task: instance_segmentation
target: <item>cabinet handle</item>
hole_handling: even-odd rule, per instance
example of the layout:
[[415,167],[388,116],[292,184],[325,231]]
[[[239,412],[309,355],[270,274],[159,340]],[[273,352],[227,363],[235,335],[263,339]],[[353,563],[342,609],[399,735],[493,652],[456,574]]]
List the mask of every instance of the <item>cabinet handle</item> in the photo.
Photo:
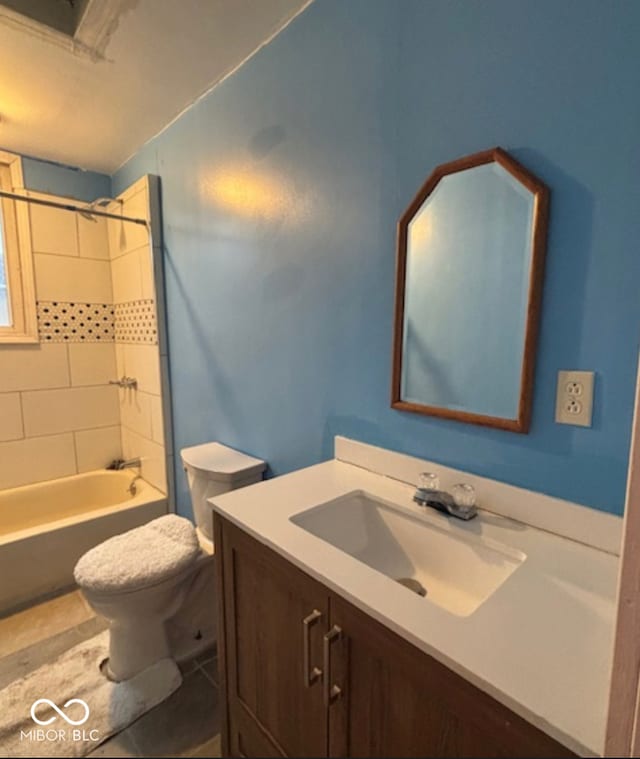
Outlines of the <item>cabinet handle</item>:
[[320,620],[322,614],[319,610],[315,610],[302,620],[303,628],[303,677],[304,687],[308,688],[322,676],[322,670],[315,666],[311,667],[310,660],[310,628]]
[[325,707],[328,707],[342,696],[342,689],[336,684],[331,685],[331,648],[333,643],[342,639],[342,630],[338,625],[334,625],[330,631],[323,636],[323,664],[325,673],[323,694]]

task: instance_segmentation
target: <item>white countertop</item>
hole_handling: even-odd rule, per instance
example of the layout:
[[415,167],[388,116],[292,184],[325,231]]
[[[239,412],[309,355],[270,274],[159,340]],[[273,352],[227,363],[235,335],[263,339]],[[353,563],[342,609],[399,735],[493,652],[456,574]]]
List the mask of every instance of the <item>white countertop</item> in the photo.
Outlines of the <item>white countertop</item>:
[[[211,499],[214,510],[379,621],[577,753],[586,756],[603,754],[612,649],[618,560],[616,556],[485,511],[469,523],[419,508],[411,501],[414,487],[353,465],[333,460]],[[292,515],[359,489],[393,503],[449,531],[467,531],[522,551],[528,558],[471,616],[459,617],[416,595],[399,591],[394,581],[289,521]]]

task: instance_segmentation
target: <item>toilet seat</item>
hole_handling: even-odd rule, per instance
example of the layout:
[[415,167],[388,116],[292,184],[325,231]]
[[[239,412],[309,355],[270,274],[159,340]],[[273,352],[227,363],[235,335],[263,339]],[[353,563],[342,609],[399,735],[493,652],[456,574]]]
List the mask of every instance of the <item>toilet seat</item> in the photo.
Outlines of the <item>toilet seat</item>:
[[149,588],[183,574],[193,566],[201,551],[194,527],[190,521],[173,514],[169,514],[110,539],[90,550],[78,562],[74,570],[74,576],[77,583],[83,589],[100,595],[121,594]]

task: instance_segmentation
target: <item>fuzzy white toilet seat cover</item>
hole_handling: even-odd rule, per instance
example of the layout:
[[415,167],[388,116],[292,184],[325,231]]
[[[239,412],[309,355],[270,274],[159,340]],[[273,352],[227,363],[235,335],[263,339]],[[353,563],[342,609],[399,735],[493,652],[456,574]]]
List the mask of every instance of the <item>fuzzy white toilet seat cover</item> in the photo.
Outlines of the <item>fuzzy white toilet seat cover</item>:
[[194,563],[199,553],[199,542],[191,521],[173,514],[169,514],[109,539],[90,550],[79,559],[74,570],[74,577],[80,587],[94,592],[110,593],[131,591],[156,584],[185,570]]

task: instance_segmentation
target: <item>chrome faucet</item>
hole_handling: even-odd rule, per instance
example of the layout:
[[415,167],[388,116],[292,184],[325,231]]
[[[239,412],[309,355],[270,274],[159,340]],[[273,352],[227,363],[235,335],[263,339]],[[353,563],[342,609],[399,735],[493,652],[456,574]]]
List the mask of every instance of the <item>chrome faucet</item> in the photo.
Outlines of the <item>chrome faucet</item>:
[[111,462],[107,468],[109,470],[121,471],[127,468],[137,467],[141,467],[141,460],[139,457],[128,460],[120,459],[116,459]]
[[429,507],[454,517],[467,521],[477,516],[477,508],[475,504],[475,491],[471,485],[464,484],[454,485],[452,494],[440,489],[437,475],[425,472],[420,475],[420,481],[412,500],[422,507]]
[[138,488],[136,484],[138,480],[142,480],[142,474],[136,474],[133,478],[127,490],[132,496],[136,496]]
[[138,384],[137,380],[138,379],[124,375],[120,379],[114,380],[109,380],[108,384],[117,386],[124,389],[137,389]]

